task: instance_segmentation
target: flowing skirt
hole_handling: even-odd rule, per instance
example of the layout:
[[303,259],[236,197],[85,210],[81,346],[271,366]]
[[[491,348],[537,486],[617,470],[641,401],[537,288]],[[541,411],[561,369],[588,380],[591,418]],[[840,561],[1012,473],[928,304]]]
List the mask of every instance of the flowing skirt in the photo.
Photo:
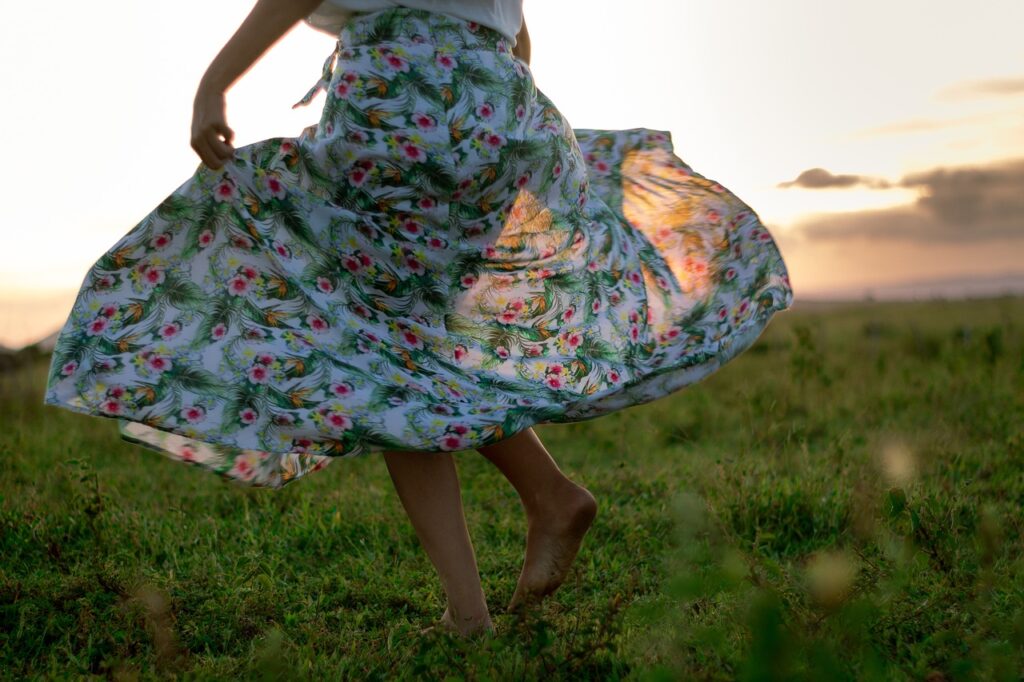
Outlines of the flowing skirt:
[[792,305],[792,290],[778,246],[753,210],[720,184],[698,174],[675,155],[669,133],[643,129],[574,131],[500,33],[448,15],[399,8],[355,16],[343,28],[318,84],[302,101],[323,89],[327,94],[320,121],[297,137],[273,138],[237,148],[233,159],[217,171],[201,164],[194,174],[91,265],[53,353],[44,402],[80,413],[118,419],[121,437],[249,485],[279,487],[338,458],[385,450],[452,451],[486,446],[536,424],[581,421],[663,397],[706,376],[754,343],[774,313]]

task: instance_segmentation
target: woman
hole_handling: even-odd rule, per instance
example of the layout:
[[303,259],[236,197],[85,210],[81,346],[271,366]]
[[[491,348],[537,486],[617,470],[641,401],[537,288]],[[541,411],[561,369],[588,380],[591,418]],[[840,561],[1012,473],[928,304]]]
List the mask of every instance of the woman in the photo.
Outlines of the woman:
[[[525,561],[509,608],[536,601],[560,586],[597,511],[593,496],[562,473],[531,429],[533,424],[579,421],[661,397],[702,378],[752,344],[774,313],[791,305],[792,294],[782,257],[755,213],[721,185],[700,176],[675,156],[666,132],[574,130],[533,82],[521,0],[330,0],[261,0],[210,65],[196,94],[191,144],[203,162],[197,172],[92,266],[55,349],[45,403],[119,420],[122,437],[249,484],[279,487],[339,457],[381,451],[400,498],[449,598],[442,625],[464,635],[492,628],[462,510],[452,451],[475,448],[496,465],[520,494],[528,523]],[[306,15],[312,25],[341,33],[321,79],[300,104],[323,89],[327,95],[320,121],[296,138],[274,138],[235,149],[225,117],[225,92],[280,36]]]

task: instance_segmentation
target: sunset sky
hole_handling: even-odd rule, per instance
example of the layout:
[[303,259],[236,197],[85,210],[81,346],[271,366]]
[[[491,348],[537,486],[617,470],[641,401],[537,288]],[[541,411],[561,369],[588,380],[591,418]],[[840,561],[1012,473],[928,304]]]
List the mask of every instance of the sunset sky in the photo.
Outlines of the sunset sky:
[[[857,0],[717,0],[557,1],[525,0],[525,12],[533,43],[532,69],[537,83],[577,128],[648,128],[671,131],[677,155],[698,172],[725,185],[755,209],[777,238],[790,269],[797,300],[857,294],[912,280],[1024,274],[1024,11],[1022,0]],[[0,29],[1,118],[8,157],[0,172],[5,192],[0,221],[5,248],[0,251],[0,344],[17,347],[55,331],[65,318],[89,266],[194,171],[199,162],[188,143],[193,95],[202,72],[255,3],[250,0],[181,0],[171,3],[107,0],[101,4],[55,0],[6,7]],[[301,24],[282,39],[228,94],[228,118],[238,146],[269,137],[295,135],[318,119],[322,94],[307,108],[290,108],[316,80],[334,39]]]

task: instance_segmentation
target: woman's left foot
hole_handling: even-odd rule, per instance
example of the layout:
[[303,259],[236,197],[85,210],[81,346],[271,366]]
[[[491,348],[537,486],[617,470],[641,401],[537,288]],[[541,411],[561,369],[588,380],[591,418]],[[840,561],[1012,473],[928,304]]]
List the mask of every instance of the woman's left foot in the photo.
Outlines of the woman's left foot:
[[451,614],[450,607],[446,609],[439,622],[435,625],[421,630],[419,634],[427,634],[436,631],[442,631],[463,637],[469,637],[488,632],[494,633],[494,627],[489,615],[482,619],[478,618],[465,619],[465,623],[460,625]]
[[535,603],[556,590],[563,582],[578,552],[583,538],[593,523],[597,510],[596,500],[588,490],[569,481],[566,490],[555,498],[545,501],[545,508],[528,515],[528,529],[526,554],[522,571],[507,610],[513,611],[528,603]]

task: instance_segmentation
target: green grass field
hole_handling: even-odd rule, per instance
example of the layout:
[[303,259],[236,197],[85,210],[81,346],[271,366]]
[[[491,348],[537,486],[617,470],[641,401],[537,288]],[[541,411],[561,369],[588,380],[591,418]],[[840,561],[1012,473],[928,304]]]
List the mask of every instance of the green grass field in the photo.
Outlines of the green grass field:
[[538,432],[567,473],[591,489],[600,503],[598,518],[566,583],[541,611],[519,619],[503,613],[521,564],[525,522],[513,490],[487,461],[471,451],[457,454],[469,525],[498,635],[468,643],[442,635],[420,635],[445,609],[439,583],[400,506],[380,456],[341,461],[280,491],[243,488],[119,439],[115,423],[41,405],[47,357],[0,375],[0,675],[7,678],[393,679],[470,679],[1019,680],[1024,674],[1024,562],[1021,558],[1024,490],[1024,298],[979,301],[801,306],[778,316],[755,346],[715,375],[668,398],[579,424],[537,427]]

